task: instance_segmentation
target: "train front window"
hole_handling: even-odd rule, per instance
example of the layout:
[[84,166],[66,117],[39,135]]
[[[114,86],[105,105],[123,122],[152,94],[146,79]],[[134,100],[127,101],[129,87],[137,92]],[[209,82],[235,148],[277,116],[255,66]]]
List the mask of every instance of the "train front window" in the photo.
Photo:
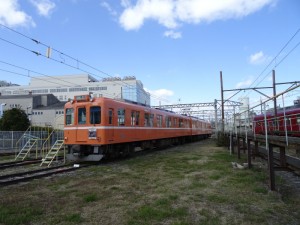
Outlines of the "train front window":
[[86,124],[86,108],[78,108],[78,124]]
[[66,111],[65,116],[66,114],[65,121],[66,125],[70,125],[74,124],[74,109],[72,108],[67,108]]
[[94,106],[90,108],[90,124],[100,124],[101,122],[101,107],[97,106]]

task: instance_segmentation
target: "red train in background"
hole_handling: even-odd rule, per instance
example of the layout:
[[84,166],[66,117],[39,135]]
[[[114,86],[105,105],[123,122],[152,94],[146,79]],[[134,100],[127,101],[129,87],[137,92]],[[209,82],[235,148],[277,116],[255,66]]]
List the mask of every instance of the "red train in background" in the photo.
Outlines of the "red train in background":
[[[281,108],[277,113],[277,117],[275,117],[274,113],[267,113],[266,117],[267,125],[267,130],[268,134],[273,135],[286,135],[286,132],[288,136],[300,137],[300,105],[296,105],[286,109],[285,112]],[[253,131],[257,134],[265,134],[265,118],[263,114],[262,115],[258,115],[254,117],[253,122]]]
[[104,157],[112,157],[125,156],[138,149],[140,150],[163,147],[174,144],[179,144],[191,141],[207,138],[211,135],[212,131],[210,123],[199,119],[182,115],[176,114],[172,112],[148,107],[123,101],[106,98],[92,98],[88,95],[77,96],[71,101],[65,104],[64,144],[68,146],[68,153],[67,157],[69,160],[98,161]]

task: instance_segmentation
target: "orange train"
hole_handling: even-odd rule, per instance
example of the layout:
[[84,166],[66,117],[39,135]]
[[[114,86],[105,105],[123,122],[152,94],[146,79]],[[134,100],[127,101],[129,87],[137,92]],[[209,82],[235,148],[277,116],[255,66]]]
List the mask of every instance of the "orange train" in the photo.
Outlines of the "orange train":
[[204,121],[196,118],[177,114],[173,112],[153,108],[128,102],[106,98],[92,98],[88,95],[83,95],[79,96],[75,96],[73,100],[65,104],[64,144],[68,146],[68,151],[67,158],[70,160],[93,161],[98,161],[104,157],[116,157],[126,155],[136,150],[141,150],[167,146],[174,144],[179,144],[195,140],[199,140],[209,137],[212,132],[210,123]]

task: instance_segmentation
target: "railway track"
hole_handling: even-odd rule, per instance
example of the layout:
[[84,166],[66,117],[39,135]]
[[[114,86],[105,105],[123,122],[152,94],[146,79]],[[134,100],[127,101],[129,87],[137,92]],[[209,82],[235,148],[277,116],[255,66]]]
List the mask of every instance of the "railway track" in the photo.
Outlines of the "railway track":
[[64,166],[58,166],[50,168],[46,168],[35,170],[23,172],[0,176],[0,186],[5,186],[29,181],[31,180],[49,176],[57,174],[64,173],[77,170],[81,168],[85,168],[91,165],[83,165],[79,167],[69,166],[71,165],[67,166],[63,165]]
[[9,162],[3,163],[0,164],[0,170],[1,170],[14,167],[23,166],[32,164],[36,164],[41,163],[41,159],[34,159],[34,160],[18,161]]
[[[33,170],[29,170],[24,172],[19,172],[2,175],[0,175],[0,187],[5,186],[31,181],[29,180],[37,179],[49,176],[68,172],[73,171],[91,166],[100,165],[105,165],[117,163],[121,161],[126,160],[131,158],[140,157],[144,155],[150,154],[154,152],[159,151],[163,149],[175,147],[175,146],[166,147],[157,149],[153,149],[145,151],[139,151],[135,152],[128,157],[124,157],[108,159],[102,159],[101,162],[96,162],[89,164],[82,164],[78,167],[73,166],[69,165],[64,165],[53,167]],[[33,160],[23,161],[4,163],[0,164],[0,169],[10,168],[27,165],[32,164],[40,163],[42,161],[39,159],[37,160]],[[78,163],[74,162],[74,165]]]

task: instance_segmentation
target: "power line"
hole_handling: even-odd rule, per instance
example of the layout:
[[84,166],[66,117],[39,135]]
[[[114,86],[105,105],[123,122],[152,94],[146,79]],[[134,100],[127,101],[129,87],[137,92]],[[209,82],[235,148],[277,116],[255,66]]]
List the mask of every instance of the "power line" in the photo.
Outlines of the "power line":
[[[52,78],[54,77],[38,72],[28,69],[27,69],[23,67],[19,66],[0,60],[0,63],[8,65],[12,67],[18,68],[26,71],[29,73],[33,73],[43,76],[51,78]],[[59,78],[55,78],[58,80],[60,80],[66,83],[68,83],[74,85],[79,85]],[[37,77],[29,76],[29,77],[41,80],[44,80]],[[62,85],[59,83],[54,83],[57,84]]]
[[[29,74],[24,74],[13,71],[12,71],[5,69],[1,69],[0,67],[0,71],[16,75],[21,76],[27,77],[34,78],[38,80],[44,81],[43,79],[38,77],[34,77]],[[46,82],[52,83],[57,85],[61,85],[61,83],[57,83],[52,81],[48,81]],[[114,96],[113,95],[109,93],[105,93],[105,96],[107,96],[116,97]],[[75,85],[77,86],[82,87],[84,86],[79,85]],[[74,87],[72,86],[66,86],[69,87]],[[9,86],[8,89],[10,88]]]
[[[4,41],[11,44],[33,53],[37,55],[38,56],[42,56],[46,58],[50,59],[58,63],[61,63],[70,67],[92,75],[101,78],[101,79],[105,78],[98,75],[85,70],[84,70],[78,67],[79,63],[88,67],[109,77],[114,78],[111,75],[88,64],[69,55],[64,53],[63,52],[49,46],[50,45],[44,44],[44,43],[15,30],[4,25],[0,23],[0,25],[9,30],[30,40],[37,44],[39,44],[58,53],[62,56],[65,56],[73,60],[77,63],[77,67],[74,66],[63,61],[57,60],[55,59],[40,53],[41,52],[34,51],[27,48],[19,45],[7,40],[0,38],[0,40]],[[161,97],[159,97],[149,93],[152,97],[157,99],[160,100],[167,101],[168,103],[168,100]],[[125,84],[125,86],[134,88],[134,86],[130,85],[123,81],[120,81]]]
[[[298,28],[298,29],[295,33],[286,43],[277,54],[269,63],[264,69],[252,83],[249,87],[251,87],[263,74],[267,69],[277,58],[281,53],[289,44],[300,31],[300,28]],[[268,76],[270,72],[256,85],[256,87]]]
[[[19,45],[15,43],[2,38],[0,38],[0,40],[2,40],[17,47],[21,48],[25,50],[33,53],[39,56],[44,56],[42,57],[48,58],[48,57],[45,55],[35,51]],[[56,59],[52,58],[49,58],[50,59],[55,62],[63,64],[70,67],[81,71],[85,73],[90,74],[94,76],[97,76],[100,77],[97,75],[89,72],[89,71],[81,69],[70,64],[63,62],[65,61],[60,61]],[[140,93],[144,94],[145,93],[141,91],[143,90],[137,89],[135,89],[135,87],[126,83],[123,81],[120,82],[123,83],[124,83],[126,87],[128,87],[130,89],[137,90],[139,94]],[[110,82],[117,83],[116,81],[112,81]],[[52,76],[47,76],[52,78],[54,77]],[[110,95],[110,96],[115,97],[115,96]]]

